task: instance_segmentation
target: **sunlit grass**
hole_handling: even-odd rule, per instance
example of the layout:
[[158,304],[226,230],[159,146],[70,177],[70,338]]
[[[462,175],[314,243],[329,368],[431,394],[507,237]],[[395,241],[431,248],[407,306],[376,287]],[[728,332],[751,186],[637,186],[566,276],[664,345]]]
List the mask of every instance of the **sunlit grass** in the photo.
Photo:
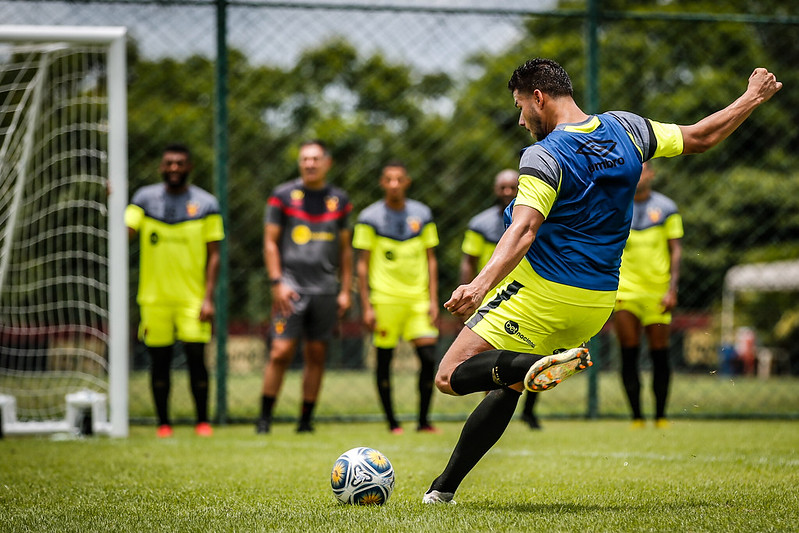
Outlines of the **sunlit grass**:
[[[458,506],[423,506],[419,500],[431,481],[443,468],[460,431],[461,423],[441,422],[444,433],[390,435],[380,423],[319,423],[315,435],[295,434],[293,424],[277,423],[269,436],[255,436],[251,426],[217,427],[213,439],[195,437],[190,427],[178,426],[174,440],[156,440],[153,427],[133,426],[130,439],[93,438],[62,440],[13,436],[0,442],[0,529],[7,531],[518,531],[793,531],[799,521],[799,424],[792,422],[675,421],[669,430],[632,430],[625,421],[549,421],[543,431],[534,432],[514,421],[499,443],[466,479],[457,494]],[[344,450],[364,444],[385,452],[394,466],[398,485],[387,506],[380,508],[352,508],[334,502],[328,476],[336,458]]]

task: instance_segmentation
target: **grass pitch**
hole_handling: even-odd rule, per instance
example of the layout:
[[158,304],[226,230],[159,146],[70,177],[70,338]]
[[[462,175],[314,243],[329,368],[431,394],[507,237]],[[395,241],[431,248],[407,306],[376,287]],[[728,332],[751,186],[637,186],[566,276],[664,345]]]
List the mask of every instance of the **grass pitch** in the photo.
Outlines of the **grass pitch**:
[[[156,440],[153,427],[134,426],[128,439],[91,438],[9,437],[0,441],[0,530],[5,531],[458,531],[799,531],[799,423],[782,421],[676,421],[670,429],[631,429],[627,421],[545,421],[545,430],[533,432],[515,420],[501,440],[466,479],[456,495],[456,506],[424,506],[420,497],[445,464],[461,429],[461,423],[440,423],[443,433],[390,435],[382,423],[318,424],[316,434],[294,434],[294,424],[277,424],[269,436],[255,436],[252,426],[217,427],[213,439],[196,438],[190,426],[177,426],[175,439]],[[396,469],[396,488],[387,506],[360,508],[335,503],[329,484],[329,471],[340,453],[357,445],[373,446],[387,455]]]

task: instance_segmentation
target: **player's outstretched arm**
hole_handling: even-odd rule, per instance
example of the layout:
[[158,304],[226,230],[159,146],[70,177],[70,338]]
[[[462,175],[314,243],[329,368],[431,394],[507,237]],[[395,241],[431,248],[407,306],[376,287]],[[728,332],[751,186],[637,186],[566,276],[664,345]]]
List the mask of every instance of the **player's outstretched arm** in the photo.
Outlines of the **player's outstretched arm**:
[[704,152],[715,146],[725,139],[746,120],[755,108],[768,100],[778,91],[782,88],[782,83],[777,81],[775,75],[764,68],[756,68],[749,78],[748,85],[745,93],[725,108],[689,126],[680,126],[683,136],[684,147],[683,154],[691,154]]

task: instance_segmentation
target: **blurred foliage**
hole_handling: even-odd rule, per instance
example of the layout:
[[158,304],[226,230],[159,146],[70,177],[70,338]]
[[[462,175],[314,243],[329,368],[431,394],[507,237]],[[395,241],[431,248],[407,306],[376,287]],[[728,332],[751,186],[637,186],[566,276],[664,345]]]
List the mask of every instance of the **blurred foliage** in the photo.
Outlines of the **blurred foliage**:
[[[336,161],[329,179],[349,191],[356,213],[381,196],[376,179],[382,163],[395,157],[405,160],[415,181],[409,195],[430,204],[440,228],[441,300],[455,287],[462,234],[469,217],[491,204],[490,182],[499,169],[517,166],[519,149],[531,142],[529,135],[517,126],[518,116],[506,87],[510,72],[529,56],[554,57],[572,74],[578,104],[587,101],[585,30],[580,17],[526,16],[521,37],[498,54],[484,51],[473,54],[461,71],[422,73],[410,64],[394,60],[379,50],[368,54],[339,34],[304,50],[291,68],[251,63],[242,51],[229,51],[229,223],[232,302],[243,302],[231,310],[233,318],[267,319],[264,293],[261,219],[265,200],[272,188],[296,175],[296,147],[304,138],[321,137],[330,143]],[[782,2],[651,2],[603,2],[604,14],[600,27],[600,109],[626,109],[663,122],[692,123],[728,104],[744,91],[747,77],[755,66],[770,67],[787,86],[796,85],[797,25],[761,24],[668,18],[673,14],[732,13],[794,15]],[[798,136],[788,135],[799,113],[796,91],[783,90],[711,154],[659,162],[657,188],[674,199],[683,213],[686,230],[680,306],[690,309],[709,309],[719,299],[725,270],[738,262],[796,257],[799,197],[795,170]],[[194,182],[212,191],[214,61],[203,57],[147,59],[131,50],[130,143],[137,156],[131,163],[131,189],[157,179],[155,171],[163,144],[179,138],[194,149],[197,166]],[[561,2],[564,9],[584,9],[585,2]]]

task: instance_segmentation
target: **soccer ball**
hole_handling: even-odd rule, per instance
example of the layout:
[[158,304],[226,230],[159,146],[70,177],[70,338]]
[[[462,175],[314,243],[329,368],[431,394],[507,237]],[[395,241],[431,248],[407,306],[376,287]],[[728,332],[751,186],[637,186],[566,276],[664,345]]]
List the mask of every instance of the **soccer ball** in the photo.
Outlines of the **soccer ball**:
[[394,488],[394,470],[388,458],[377,450],[367,447],[356,447],[345,452],[336,460],[331,473],[331,485],[335,496],[341,503],[360,505],[381,505],[387,502]]

